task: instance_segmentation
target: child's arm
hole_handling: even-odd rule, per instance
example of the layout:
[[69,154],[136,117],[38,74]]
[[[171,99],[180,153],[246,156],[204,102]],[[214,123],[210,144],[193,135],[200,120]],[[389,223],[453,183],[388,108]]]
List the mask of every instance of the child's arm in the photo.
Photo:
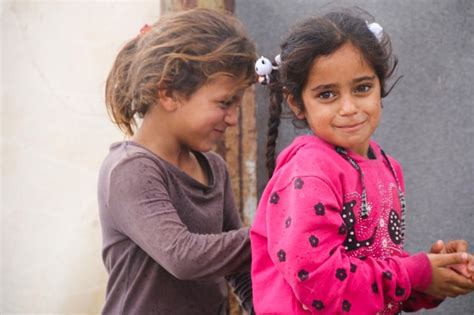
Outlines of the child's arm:
[[[226,232],[213,234],[201,234],[190,231],[187,225],[183,223],[166,188],[165,177],[153,160],[143,157],[126,161],[115,168],[111,176],[110,196],[109,200],[114,222],[121,233],[126,235],[158,263],[176,278],[183,280],[204,279],[214,279],[234,273],[248,271],[250,267],[250,242],[248,234],[248,228],[243,228]],[[131,171],[141,175],[130,180],[129,175]]]
[[[428,309],[436,307],[444,301],[444,297],[435,297],[431,295],[421,292],[417,291],[412,291],[412,293],[407,301],[403,302],[403,310],[407,312],[412,312],[424,308]],[[466,252],[468,249],[468,244],[465,240],[460,240],[450,241],[445,244],[443,241],[439,240],[431,246],[430,253],[434,254],[439,253],[449,253]],[[404,254],[408,256],[410,254],[406,253]]]
[[[355,313],[375,313],[383,309],[390,301],[401,302],[409,298],[412,290],[425,291],[431,284],[431,262],[427,255],[422,253],[407,257],[392,257],[385,259],[375,259],[371,257],[356,258],[348,256],[343,244],[346,238],[347,230],[341,215],[341,210],[337,201],[339,197],[334,188],[323,180],[316,177],[295,178],[290,184],[278,191],[274,192],[267,205],[267,230],[269,254],[274,264],[291,287],[298,300],[308,308],[324,309],[327,313],[337,313],[349,309]],[[451,263],[460,261],[458,255],[444,255]]]

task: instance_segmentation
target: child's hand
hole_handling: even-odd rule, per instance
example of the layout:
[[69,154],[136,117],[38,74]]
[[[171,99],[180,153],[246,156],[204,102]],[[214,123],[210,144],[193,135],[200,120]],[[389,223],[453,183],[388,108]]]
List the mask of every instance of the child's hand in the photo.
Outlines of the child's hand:
[[426,293],[435,297],[443,299],[447,297],[454,297],[466,294],[474,291],[474,281],[472,281],[452,270],[446,267],[459,264],[466,264],[471,259],[467,253],[446,253],[434,254],[428,254],[432,267],[432,281],[425,293]]
[[[457,240],[449,241],[445,244],[442,240],[439,240],[431,246],[430,253],[447,253],[468,252],[468,243],[464,240]],[[474,281],[474,260],[472,255],[469,255],[469,261],[465,264],[459,264],[448,266],[453,270],[462,275]]]

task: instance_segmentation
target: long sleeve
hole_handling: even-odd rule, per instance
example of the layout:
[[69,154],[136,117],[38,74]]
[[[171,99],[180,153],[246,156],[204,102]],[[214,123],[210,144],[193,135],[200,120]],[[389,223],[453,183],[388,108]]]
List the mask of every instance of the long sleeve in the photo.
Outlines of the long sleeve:
[[[410,297],[407,300],[403,302],[402,307],[403,311],[408,312],[414,312],[424,308],[425,309],[431,309],[436,307],[440,305],[444,300],[432,296],[415,290],[412,290]],[[403,252],[403,257],[407,257],[411,255],[407,252]]]
[[[237,272],[248,270],[248,263],[250,256],[248,229],[244,228],[221,233],[202,234],[190,231],[186,224],[184,224],[173,204],[166,186],[166,179],[153,160],[144,157],[127,160],[113,169],[110,178],[109,209],[113,209],[112,217],[119,232],[127,236],[159,264],[176,278],[184,280],[217,278]],[[136,176],[130,176],[130,171],[136,172]],[[184,211],[192,211],[192,209],[180,209]]]
[[336,194],[329,183],[315,176],[295,177],[289,184],[277,190],[272,191],[266,207],[266,213],[268,244],[268,251],[273,263],[289,285],[299,302],[307,309],[328,314],[334,314],[349,310],[357,314],[373,314],[384,309],[390,300],[397,303],[407,300],[413,290],[424,290],[431,281],[430,263],[425,253],[406,257],[391,257],[383,259],[377,259],[370,257],[352,257],[348,254],[346,240],[357,242],[356,238],[345,238],[350,231],[346,225],[347,220],[353,220],[341,207]]

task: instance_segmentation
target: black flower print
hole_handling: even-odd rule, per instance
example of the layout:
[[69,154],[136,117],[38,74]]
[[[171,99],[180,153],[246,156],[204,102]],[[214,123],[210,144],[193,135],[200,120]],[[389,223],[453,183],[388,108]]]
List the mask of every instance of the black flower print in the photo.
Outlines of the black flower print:
[[383,277],[384,278],[390,280],[392,279],[392,273],[389,271],[385,271],[385,273],[384,271],[382,275]]
[[377,294],[379,292],[377,283],[375,281],[372,285],[372,291]]
[[300,270],[298,273],[298,278],[302,281],[304,281],[308,279],[309,275],[309,273],[305,270]]
[[403,296],[405,293],[405,289],[401,287],[399,287],[398,284],[395,291],[395,295],[399,297]]
[[317,204],[314,207],[314,208],[316,215],[321,216],[325,214],[325,207],[321,202]]
[[341,268],[338,268],[336,271],[336,278],[337,278],[341,281],[345,280],[347,278],[347,274],[345,269]]
[[294,188],[297,189],[301,189],[304,185],[304,181],[300,178],[296,178],[294,182]]
[[350,266],[350,271],[353,273],[355,273],[357,269],[357,265],[351,263]]
[[363,261],[367,259],[367,256],[360,256],[357,258]]
[[338,233],[339,235],[343,235],[346,234],[347,230],[347,228],[345,224],[343,222],[339,228]]
[[286,252],[284,250],[280,249],[277,254],[279,261],[282,262],[286,261]]
[[[355,216],[354,207],[356,203],[355,201],[351,201],[344,204],[341,214],[346,227],[345,235],[346,232],[347,234],[346,238],[343,244],[347,251],[355,250],[363,247],[367,247],[373,244],[377,227],[374,230],[371,237],[365,240],[357,240],[355,233]],[[343,234],[341,230],[342,226],[339,229],[339,234]]]
[[389,220],[388,229],[389,235],[393,243],[397,244],[397,245],[402,243],[403,239],[402,240],[401,229],[401,221],[397,213],[392,209],[389,215]]
[[285,221],[285,226],[286,228],[290,227],[292,221],[291,217],[288,217]]
[[316,236],[312,235],[309,238],[309,242],[312,247],[317,247],[319,243],[319,239]]
[[278,204],[280,198],[277,192],[273,192],[275,193],[272,193],[270,200],[270,203],[274,204]]
[[322,301],[318,300],[314,300],[312,303],[312,305],[316,310],[320,310],[324,309],[324,303]]
[[331,250],[329,253],[330,256],[332,256],[338,248],[337,246],[332,249]]
[[345,300],[344,300],[342,304],[342,310],[345,312],[349,312],[351,308],[351,305],[349,301]]

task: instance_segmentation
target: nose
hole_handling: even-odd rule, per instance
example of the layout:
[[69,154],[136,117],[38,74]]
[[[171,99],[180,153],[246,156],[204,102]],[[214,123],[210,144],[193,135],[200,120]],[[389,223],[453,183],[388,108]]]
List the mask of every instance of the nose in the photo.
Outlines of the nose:
[[232,105],[227,108],[224,119],[225,123],[229,126],[236,126],[238,121],[239,109],[240,107],[236,105]]
[[340,115],[345,116],[349,116],[354,114],[357,113],[358,109],[356,102],[356,101],[353,97],[349,96],[348,96],[341,98]]

